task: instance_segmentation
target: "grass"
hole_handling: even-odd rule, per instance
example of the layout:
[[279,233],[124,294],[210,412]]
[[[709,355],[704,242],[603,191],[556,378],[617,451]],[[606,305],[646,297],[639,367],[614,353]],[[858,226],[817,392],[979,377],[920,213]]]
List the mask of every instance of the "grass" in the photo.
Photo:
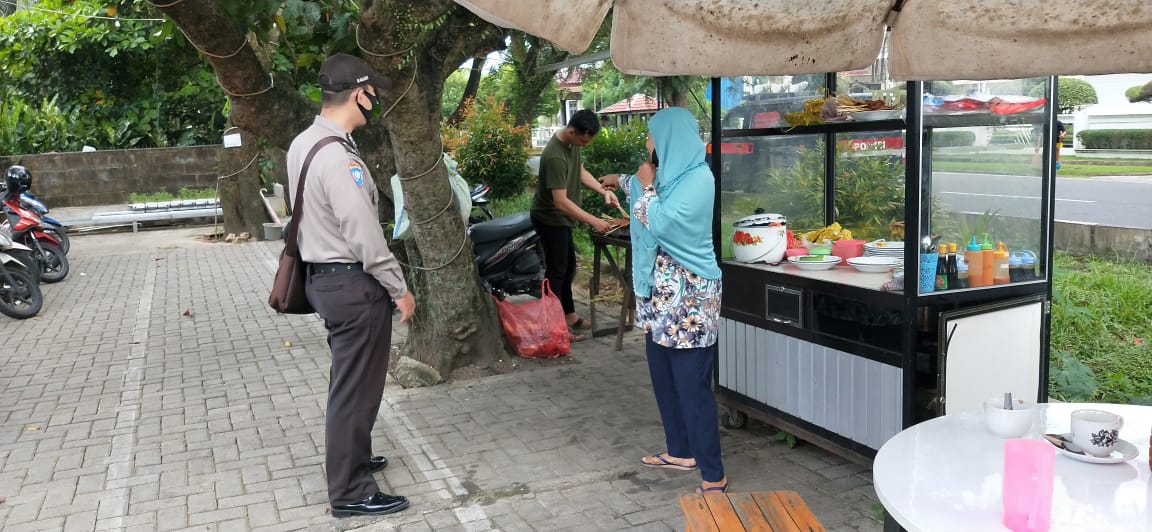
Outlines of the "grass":
[[181,188],[177,195],[165,191],[145,194],[137,193],[130,194],[130,203],[145,203],[171,201],[175,200],[206,199],[216,198],[216,189],[212,188]]
[[[934,171],[977,173],[1011,175],[1039,176],[1040,170],[1033,162],[1031,153],[1027,154],[981,154],[975,159],[959,156],[937,155],[933,163]],[[1089,177],[1135,175],[1152,175],[1152,160],[1126,159],[1110,159],[1061,157],[1062,167],[1057,173],[1057,177]],[[1133,162],[1146,163],[1141,165],[1132,165]],[[1113,162],[1122,164],[1108,164]]]
[[1113,260],[1097,257],[1075,257],[1057,252],[1055,262],[1051,341],[1052,384],[1051,395],[1064,400],[1086,400],[1116,402],[1148,402],[1152,394],[1152,348],[1143,342],[1152,336],[1152,265],[1119,258]]

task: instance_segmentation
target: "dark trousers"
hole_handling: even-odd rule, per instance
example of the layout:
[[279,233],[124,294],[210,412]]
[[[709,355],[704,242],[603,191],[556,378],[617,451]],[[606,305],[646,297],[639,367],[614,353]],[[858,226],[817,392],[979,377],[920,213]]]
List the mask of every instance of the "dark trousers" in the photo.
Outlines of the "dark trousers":
[[718,428],[717,407],[710,385],[714,362],[715,346],[690,349],[680,349],[665,347],[653,341],[650,334],[646,334],[646,353],[656,400],[664,428],[668,455],[680,458],[695,458],[703,480],[709,482],[718,482],[724,478]]
[[545,264],[545,276],[548,280],[551,290],[558,296],[565,314],[570,314],[575,312],[572,290],[572,286],[576,271],[575,245],[573,239],[571,227],[545,225],[533,222],[535,229],[540,238],[540,244],[544,254]]
[[373,277],[361,271],[309,274],[305,286],[306,296],[326,325],[332,357],[328,402],[326,413],[326,464],[329,498],[332,505],[347,505],[373,495],[380,489],[368,468],[372,452],[371,434],[382,400],[390,353],[391,326],[393,303],[386,291]]

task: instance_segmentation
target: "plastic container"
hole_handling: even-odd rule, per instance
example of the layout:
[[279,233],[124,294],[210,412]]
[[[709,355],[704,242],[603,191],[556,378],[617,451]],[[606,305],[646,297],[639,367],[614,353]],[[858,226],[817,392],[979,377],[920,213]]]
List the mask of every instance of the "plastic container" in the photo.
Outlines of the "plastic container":
[[1021,276],[1023,281],[1029,281],[1038,280],[1040,277],[1036,270],[1037,264],[1037,256],[1032,250],[1024,250],[1018,253],[1021,259]]
[[968,276],[970,287],[980,287],[985,286],[983,274],[983,256],[981,247],[977,242],[974,235],[966,248],[965,259],[969,271]]
[[934,291],[935,285],[938,260],[938,255],[935,253],[920,253],[918,282],[920,294],[930,293]]
[[998,242],[997,248],[994,252],[994,284],[998,285],[1003,284],[1008,284],[1011,282],[1010,275],[1010,254],[1006,245],[1002,242]]
[[957,269],[957,279],[956,288],[969,288],[969,269],[966,261],[965,261],[963,256],[957,256],[957,261],[956,265]]
[[838,256],[845,260],[862,256],[864,251],[864,245],[865,241],[861,240],[841,240],[833,242],[831,249],[831,255]]
[[981,246],[981,272],[982,286],[989,286],[994,284],[995,272],[995,248],[990,239],[990,234],[984,232],[984,240]]
[[1009,529],[1015,532],[1045,532],[1050,529],[1054,476],[1055,448],[1045,441],[1034,439],[1008,439],[1004,445],[1004,463],[1002,493],[1003,513],[1003,524]]
[[1025,280],[1022,266],[1022,260],[1019,253],[1011,253],[1009,260],[1009,275],[1011,282],[1015,283]]

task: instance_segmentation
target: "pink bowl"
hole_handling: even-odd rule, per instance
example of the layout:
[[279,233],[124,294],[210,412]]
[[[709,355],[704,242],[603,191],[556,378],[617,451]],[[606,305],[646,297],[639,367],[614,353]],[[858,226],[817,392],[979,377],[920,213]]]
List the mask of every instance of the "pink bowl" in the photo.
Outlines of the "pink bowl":
[[852,258],[859,257],[863,255],[865,241],[861,240],[841,240],[833,242],[831,255],[838,256],[845,260]]

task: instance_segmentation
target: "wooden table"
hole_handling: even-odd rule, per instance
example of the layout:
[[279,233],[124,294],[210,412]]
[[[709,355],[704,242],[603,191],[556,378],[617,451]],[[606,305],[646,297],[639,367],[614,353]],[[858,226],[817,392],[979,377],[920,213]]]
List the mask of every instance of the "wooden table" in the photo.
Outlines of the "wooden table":
[[[623,229],[604,235],[594,232],[588,232],[593,245],[594,253],[592,276],[589,286],[589,308],[592,336],[598,337],[616,333],[615,350],[619,351],[622,347],[623,334],[635,325],[635,303],[631,279],[631,243],[627,230]],[[616,327],[597,328],[597,298],[600,292],[600,286],[602,259],[606,259],[609,265],[615,273],[622,296]],[[624,256],[623,265],[616,258],[621,251]]]

